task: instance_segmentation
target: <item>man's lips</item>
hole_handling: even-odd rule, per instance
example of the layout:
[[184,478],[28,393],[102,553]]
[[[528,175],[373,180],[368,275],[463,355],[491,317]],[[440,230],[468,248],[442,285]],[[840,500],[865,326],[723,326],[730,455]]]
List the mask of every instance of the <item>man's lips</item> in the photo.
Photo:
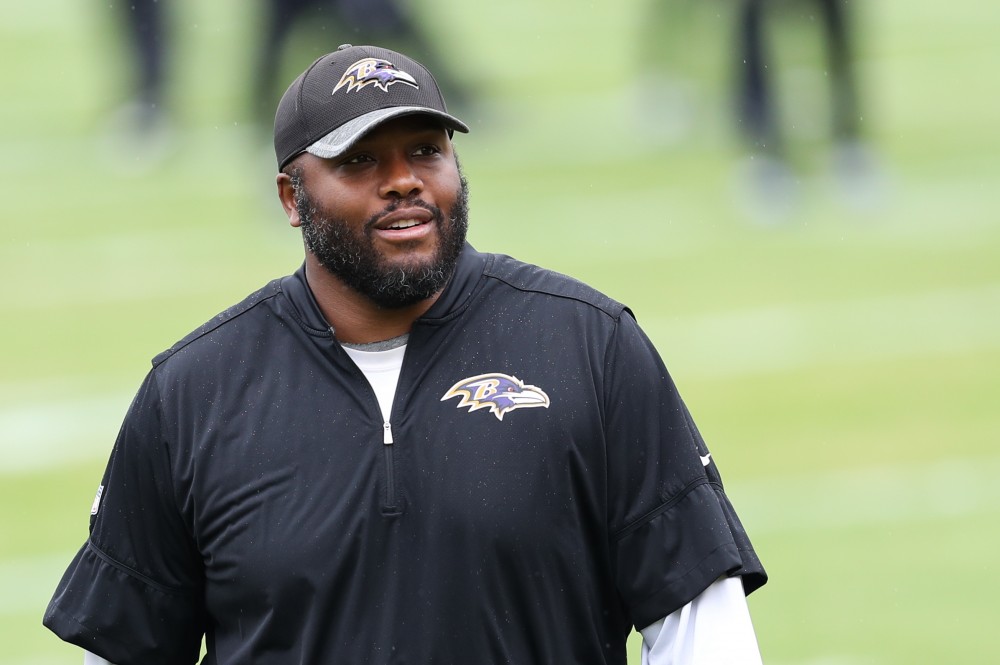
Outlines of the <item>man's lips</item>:
[[426,209],[419,207],[408,207],[410,208],[398,209],[389,213],[379,219],[374,225],[374,229],[378,231],[400,231],[420,226],[433,221],[434,217],[433,213]]

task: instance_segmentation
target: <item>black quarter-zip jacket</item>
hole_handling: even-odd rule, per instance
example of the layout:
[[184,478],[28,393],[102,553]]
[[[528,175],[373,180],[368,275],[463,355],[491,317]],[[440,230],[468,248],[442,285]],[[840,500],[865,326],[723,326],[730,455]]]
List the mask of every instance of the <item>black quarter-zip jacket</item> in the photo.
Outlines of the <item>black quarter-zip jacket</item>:
[[119,665],[196,662],[203,634],[209,663],[230,664],[626,663],[625,640],[632,625],[642,628],[690,601],[721,575],[741,575],[749,593],[767,578],[722,487],[717,469],[657,353],[625,307],[571,278],[466,246],[449,286],[411,331],[389,423],[383,421],[374,391],[341,347],[314,300],[302,270],[267,285],[157,356],[126,417],[108,465],[87,541],[67,570],[45,614],[45,624],[62,637]]

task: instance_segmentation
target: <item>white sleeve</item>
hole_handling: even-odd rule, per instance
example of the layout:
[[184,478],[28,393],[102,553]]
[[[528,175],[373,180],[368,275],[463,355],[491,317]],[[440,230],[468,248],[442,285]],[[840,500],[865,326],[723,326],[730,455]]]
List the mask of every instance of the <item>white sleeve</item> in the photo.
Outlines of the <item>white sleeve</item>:
[[101,657],[100,657],[93,654],[88,651],[85,651],[84,660],[84,665],[113,665]]
[[742,584],[739,577],[719,579],[692,601],[683,607],[640,631],[643,639],[641,658],[642,665],[761,665],[761,658]]

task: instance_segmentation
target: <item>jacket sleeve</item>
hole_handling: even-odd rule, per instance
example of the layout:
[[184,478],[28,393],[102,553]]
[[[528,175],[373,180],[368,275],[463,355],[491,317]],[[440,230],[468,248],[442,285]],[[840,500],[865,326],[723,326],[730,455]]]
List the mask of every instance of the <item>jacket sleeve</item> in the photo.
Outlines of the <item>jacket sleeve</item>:
[[742,576],[747,594],[766,582],[766,574],[725,492],[718,469],[656,350],[627,311],[621,315],[607,354],[605,402],[611,547],[618,588],[635,626],[642,628],[686,605],[721,576]]
[[170,442],[164,439],[159,393],[154,371],[148,375],[133,402],[120,431],[92,510],[89,538],[66,570],[47,608],[43,623],[60,637],[118,665],[145,663],[196,663],[205,626],[202,563],[189,528],[177,507],[172,480]]

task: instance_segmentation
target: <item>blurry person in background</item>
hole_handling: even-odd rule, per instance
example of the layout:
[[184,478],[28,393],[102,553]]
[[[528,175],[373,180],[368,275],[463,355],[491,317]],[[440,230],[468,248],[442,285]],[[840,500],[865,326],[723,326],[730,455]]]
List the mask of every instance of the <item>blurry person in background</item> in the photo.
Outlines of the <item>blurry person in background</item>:
[[855,207],[870,206],[876,202],[878,170],[875,159],[862,134],[863,113],[859,99],[859,83],[855,58],[854,31],[851,0],[740,0],[737,17],[736,62],[736,107],[738,127],[749,155],[742,172],[750,212],[763,221],[781,221],[795,208],[799,194],[799,178],[791,166],[788,125],[779,107],[780,91],[776,81],[786,63],[774,55],[776,43],[773,32],[781,18],[789,16],[817,24],[823,40],[826,65],[824,72],[829,84],[829,125],[832,142],[831,170],[844,202]]
[[129,173],[157,164],[169,153],[174,141],[168,107],[168,78],[172,39],[165,3],[158,0],[131,0],[109,4],[109,9],[116,13],[115,21],[120,24],[123,36],[122,49],[129,76],[128,99],[111,114],[104,131],[105,148],[109,151],[109,160]]

